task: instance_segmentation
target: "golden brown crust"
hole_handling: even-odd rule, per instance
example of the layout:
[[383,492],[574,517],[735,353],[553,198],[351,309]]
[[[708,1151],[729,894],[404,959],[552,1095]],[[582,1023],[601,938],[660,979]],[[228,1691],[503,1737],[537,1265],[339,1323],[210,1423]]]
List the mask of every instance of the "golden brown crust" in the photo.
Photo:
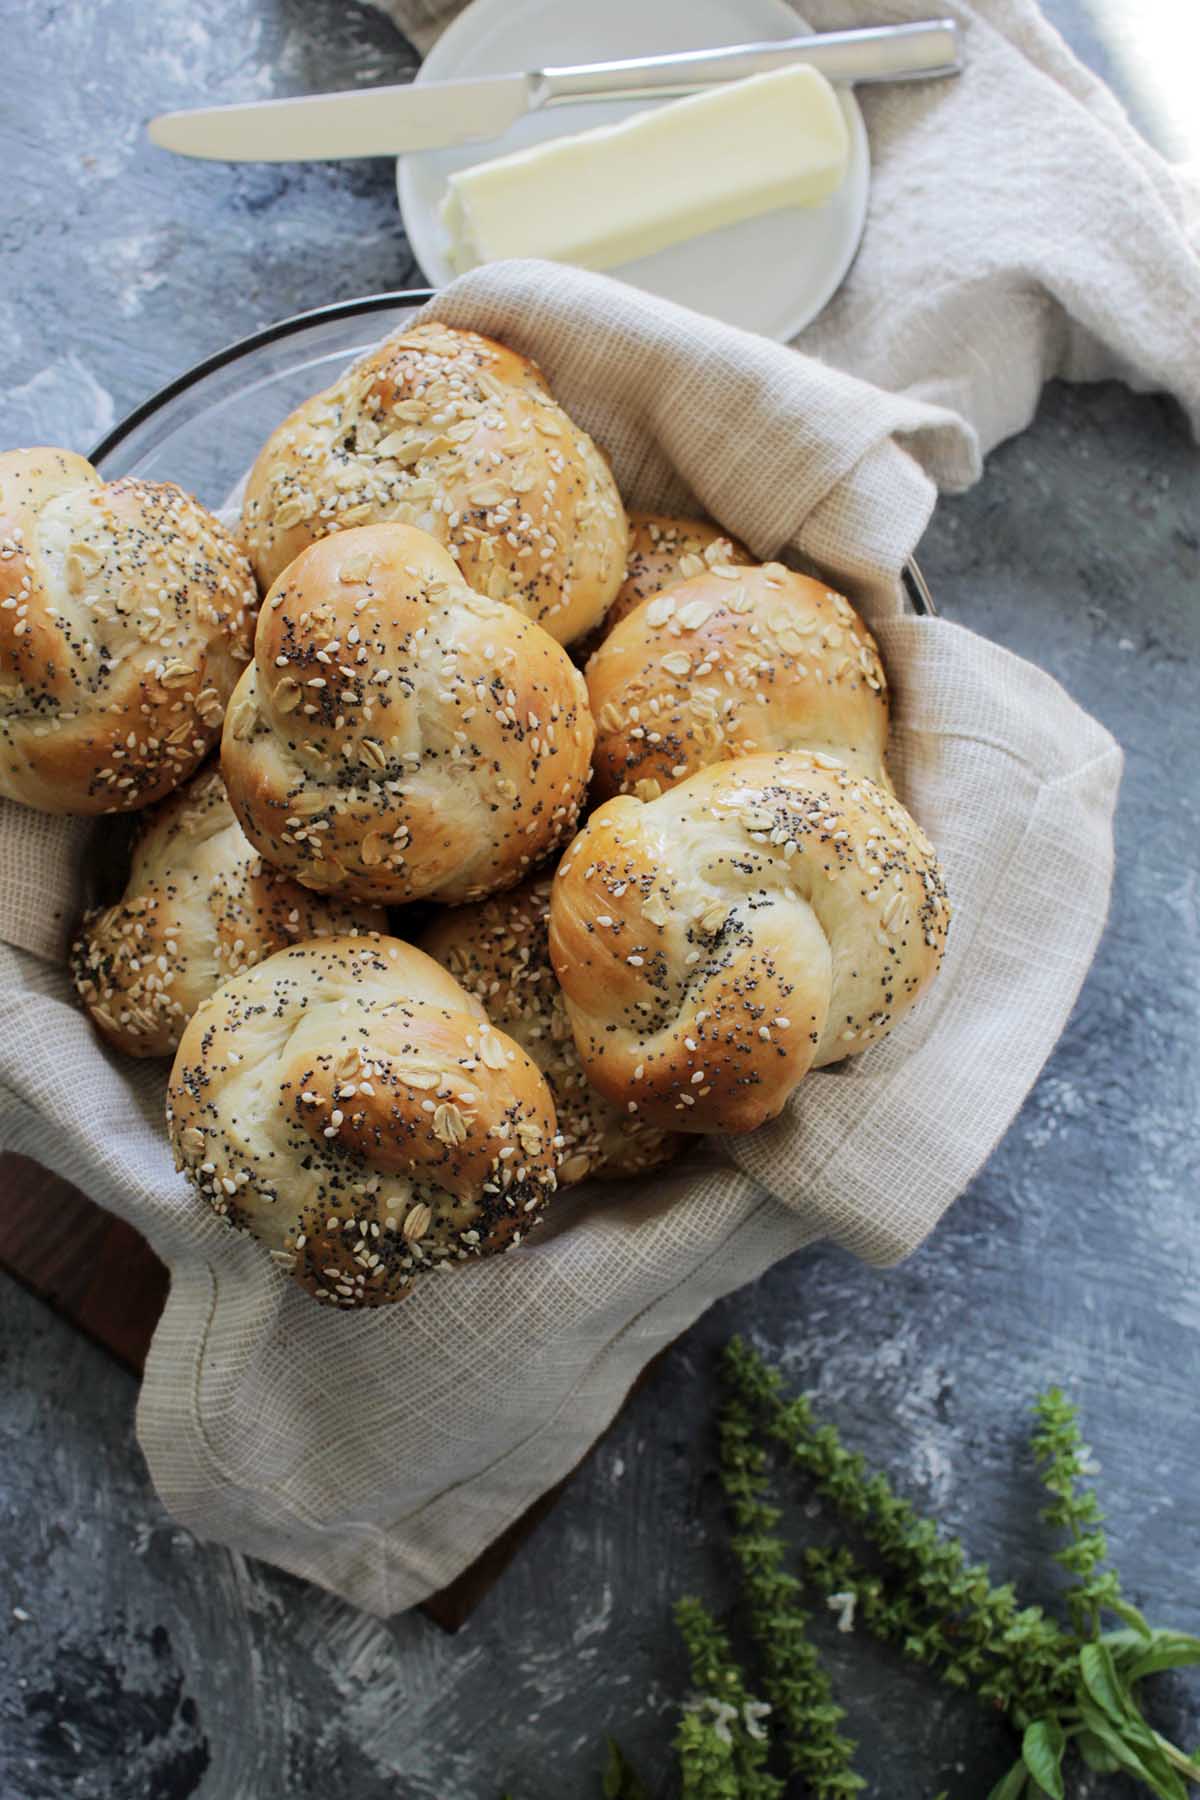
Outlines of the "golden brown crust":
[[853,770],[887,786],[884,759],[889,721],[885,677],[873,637],[848,601],[821,583],[773,563],[758,567],[717,565],[642,602],[607,636],[586,667],[589,695],[597,727],[594,780],[602,798],[623,791],[647,800],[712,763],[747,754],[805,749],[835,755]]
[[586,787],[594,734],[583,680],[560,645],[513,608],[473,593],[447,552],[424,532],[389,523],[336,533],[305,550],[276,583],[263,606],[253,660],[231,702],[222,744],[222,765],[232,804],[250,841],[269,859],[309,886],[386,903],[429,896],[460,903],[517,882],[573,831]]
[[453,554],[470,586],[521,611],[564,644],[584,634],[602,617],[623,579],[626,519],[611,473],[598,449],[553,400],[539,369],[524,357],[481,335],[430,322],[398,331],[285,421],[265,444],[248,479],[242,532],[264,591],[305,546],[333,531],[388,520],[424,529]]
[[442,915],[422,938],[421,947],[441,963],[485,1008],[493,1022],[518,1042],[543,1073],[553,1095],[562,1145],[559,1185],[566,1188],[593,1176],[634,1175],[659,1166],[678,1153],[683,1141],[607,1100],[587,1081],[573,1040],[565,1000],[550,961],[548,937],[551,877],[543,876],[510,893]]
[[629,515],[629,538],[625,577],[604,622],[606,632],[621,621],[645,599],[678,582],[699,576],[716,564],[738,566],[754,562],[744,543],[707,520],[632,511]]
[[218,766],[213,763],[146,815],[122,898],[114,905],[89,911],[69,955],[77,991],[101,1034],[116,1048],[137,1058],[173,1055],[188,1019],[219,985],[286,945],[324,936],[387,930],[386,912],[366,905],[324,900],[266,864],[244,835],[229,803]]
[[645,599],[678,582],[702,573],[715,564],[749,565],[753,560],[745,545],[707,520],[633,511],[628,516],[629,533],[625,577],[612,604],[598,626],[573,646],[573,654],[582,666],[615,627]]
[[90,814],[139,809],[172,790],[196,768],[218,738],[225,705],[251,649],[257,595],[248,561],[216,519],[180,488],[128,478],[105,485],[87,460],[64,450],[41,448],[0,454],[0,795],[54,813]]
[[806,1071],[865,1049],[891,1030],[937,973],[950,915],[939,865],[925,835],[893,796],[828,756],[797,753],[748,757],[711,766],[649,803],[621,795],[598,809],[562,860],[552,891],[550,947],[584,1068],[601,1091],[663,1129],[748,1132],[778,1113]]
[[185,1031],[169,1081],[168,1123],[179,1164],[216,1212],[266,1243],[278,1265],[314,1296],[343,1309],[399,1300],[422,1274],[501,1251],[522,1241],[555,1191],[557,1150],[554,1110],[546,1083],[522,1050],[489,1023],[482,1009],[433,959],[393,938],[332,938],[283,950],[226,983],[202,1004]]

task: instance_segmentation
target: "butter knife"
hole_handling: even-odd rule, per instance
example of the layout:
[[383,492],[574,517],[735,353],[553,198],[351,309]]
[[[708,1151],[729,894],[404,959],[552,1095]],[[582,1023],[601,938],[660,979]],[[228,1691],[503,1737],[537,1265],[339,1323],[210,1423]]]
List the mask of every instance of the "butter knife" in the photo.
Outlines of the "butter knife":
[[158,146],[184,155],[234,161],[322,160],[407,153],[495,139],[526,113],[571,102],[680,97],[713,85],[768,72],[797,61],[811,65],[836,83],[910,80],[955,74],[961,67],[957,26],[949,19],[851,30],[665,56],[562,67],[476,79],[411,84],[166,113],[149,121],[149,137]]

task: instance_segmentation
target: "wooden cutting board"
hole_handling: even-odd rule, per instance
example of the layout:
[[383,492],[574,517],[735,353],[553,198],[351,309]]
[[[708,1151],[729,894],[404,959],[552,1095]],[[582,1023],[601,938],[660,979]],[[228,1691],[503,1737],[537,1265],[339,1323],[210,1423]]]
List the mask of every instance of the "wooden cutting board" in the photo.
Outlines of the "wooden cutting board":
[[[137,1375],[142,1375],[150,1341],[166,1300],[169,1283],[168,1271],[133,1227],[102,1210],[71,1185],[25,1157],[0,1154],[0,1267]],[[455,1632],[463,1625],[566,1486],[566,1481],[542,1496],[456,1580],[424,1603],[422,1610],[445,1631]]]

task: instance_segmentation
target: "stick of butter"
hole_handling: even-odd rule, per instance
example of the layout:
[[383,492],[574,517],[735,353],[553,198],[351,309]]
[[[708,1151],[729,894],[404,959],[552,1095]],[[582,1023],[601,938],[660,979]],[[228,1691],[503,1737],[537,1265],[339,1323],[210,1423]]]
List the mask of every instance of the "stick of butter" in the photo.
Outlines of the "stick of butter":
[[618,123],[550,141],[452,174],[441,214],[457,271],[505,257],[540,257],[599,270],[624,264],[695,236],[779,208],[817,206],[835,191],[845,175],[850,145],[846,122],[832,86],[817,70],[799,63],[632,115]]

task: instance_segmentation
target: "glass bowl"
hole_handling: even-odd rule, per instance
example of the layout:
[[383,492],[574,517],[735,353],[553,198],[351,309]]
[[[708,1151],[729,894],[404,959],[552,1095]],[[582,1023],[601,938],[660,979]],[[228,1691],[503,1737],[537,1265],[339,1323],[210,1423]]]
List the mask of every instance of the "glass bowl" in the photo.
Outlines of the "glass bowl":
[[107,481],[127,475],[179,484],[213,510],[222,505],[277,425],[300,403],[335,380],[343,368],[375,345],[432,297],[432,289],[414,289],[357,298],[287,318],[224,348],[169,383],[116,424],[90,454],[90,459]]
[[[134,409],[94,447],[89,458],[107,480],[126,475],[178,483],[214,511],[224,506],[272,430],[302,401],[331,383],[341,371],[433,297],[433,289],[413,289],[356,298],[287,318],[231,345],[190,369]],[[914,562],[903,572],[908,603],[915,614],[932,614],[935,610],[927,586]]]

